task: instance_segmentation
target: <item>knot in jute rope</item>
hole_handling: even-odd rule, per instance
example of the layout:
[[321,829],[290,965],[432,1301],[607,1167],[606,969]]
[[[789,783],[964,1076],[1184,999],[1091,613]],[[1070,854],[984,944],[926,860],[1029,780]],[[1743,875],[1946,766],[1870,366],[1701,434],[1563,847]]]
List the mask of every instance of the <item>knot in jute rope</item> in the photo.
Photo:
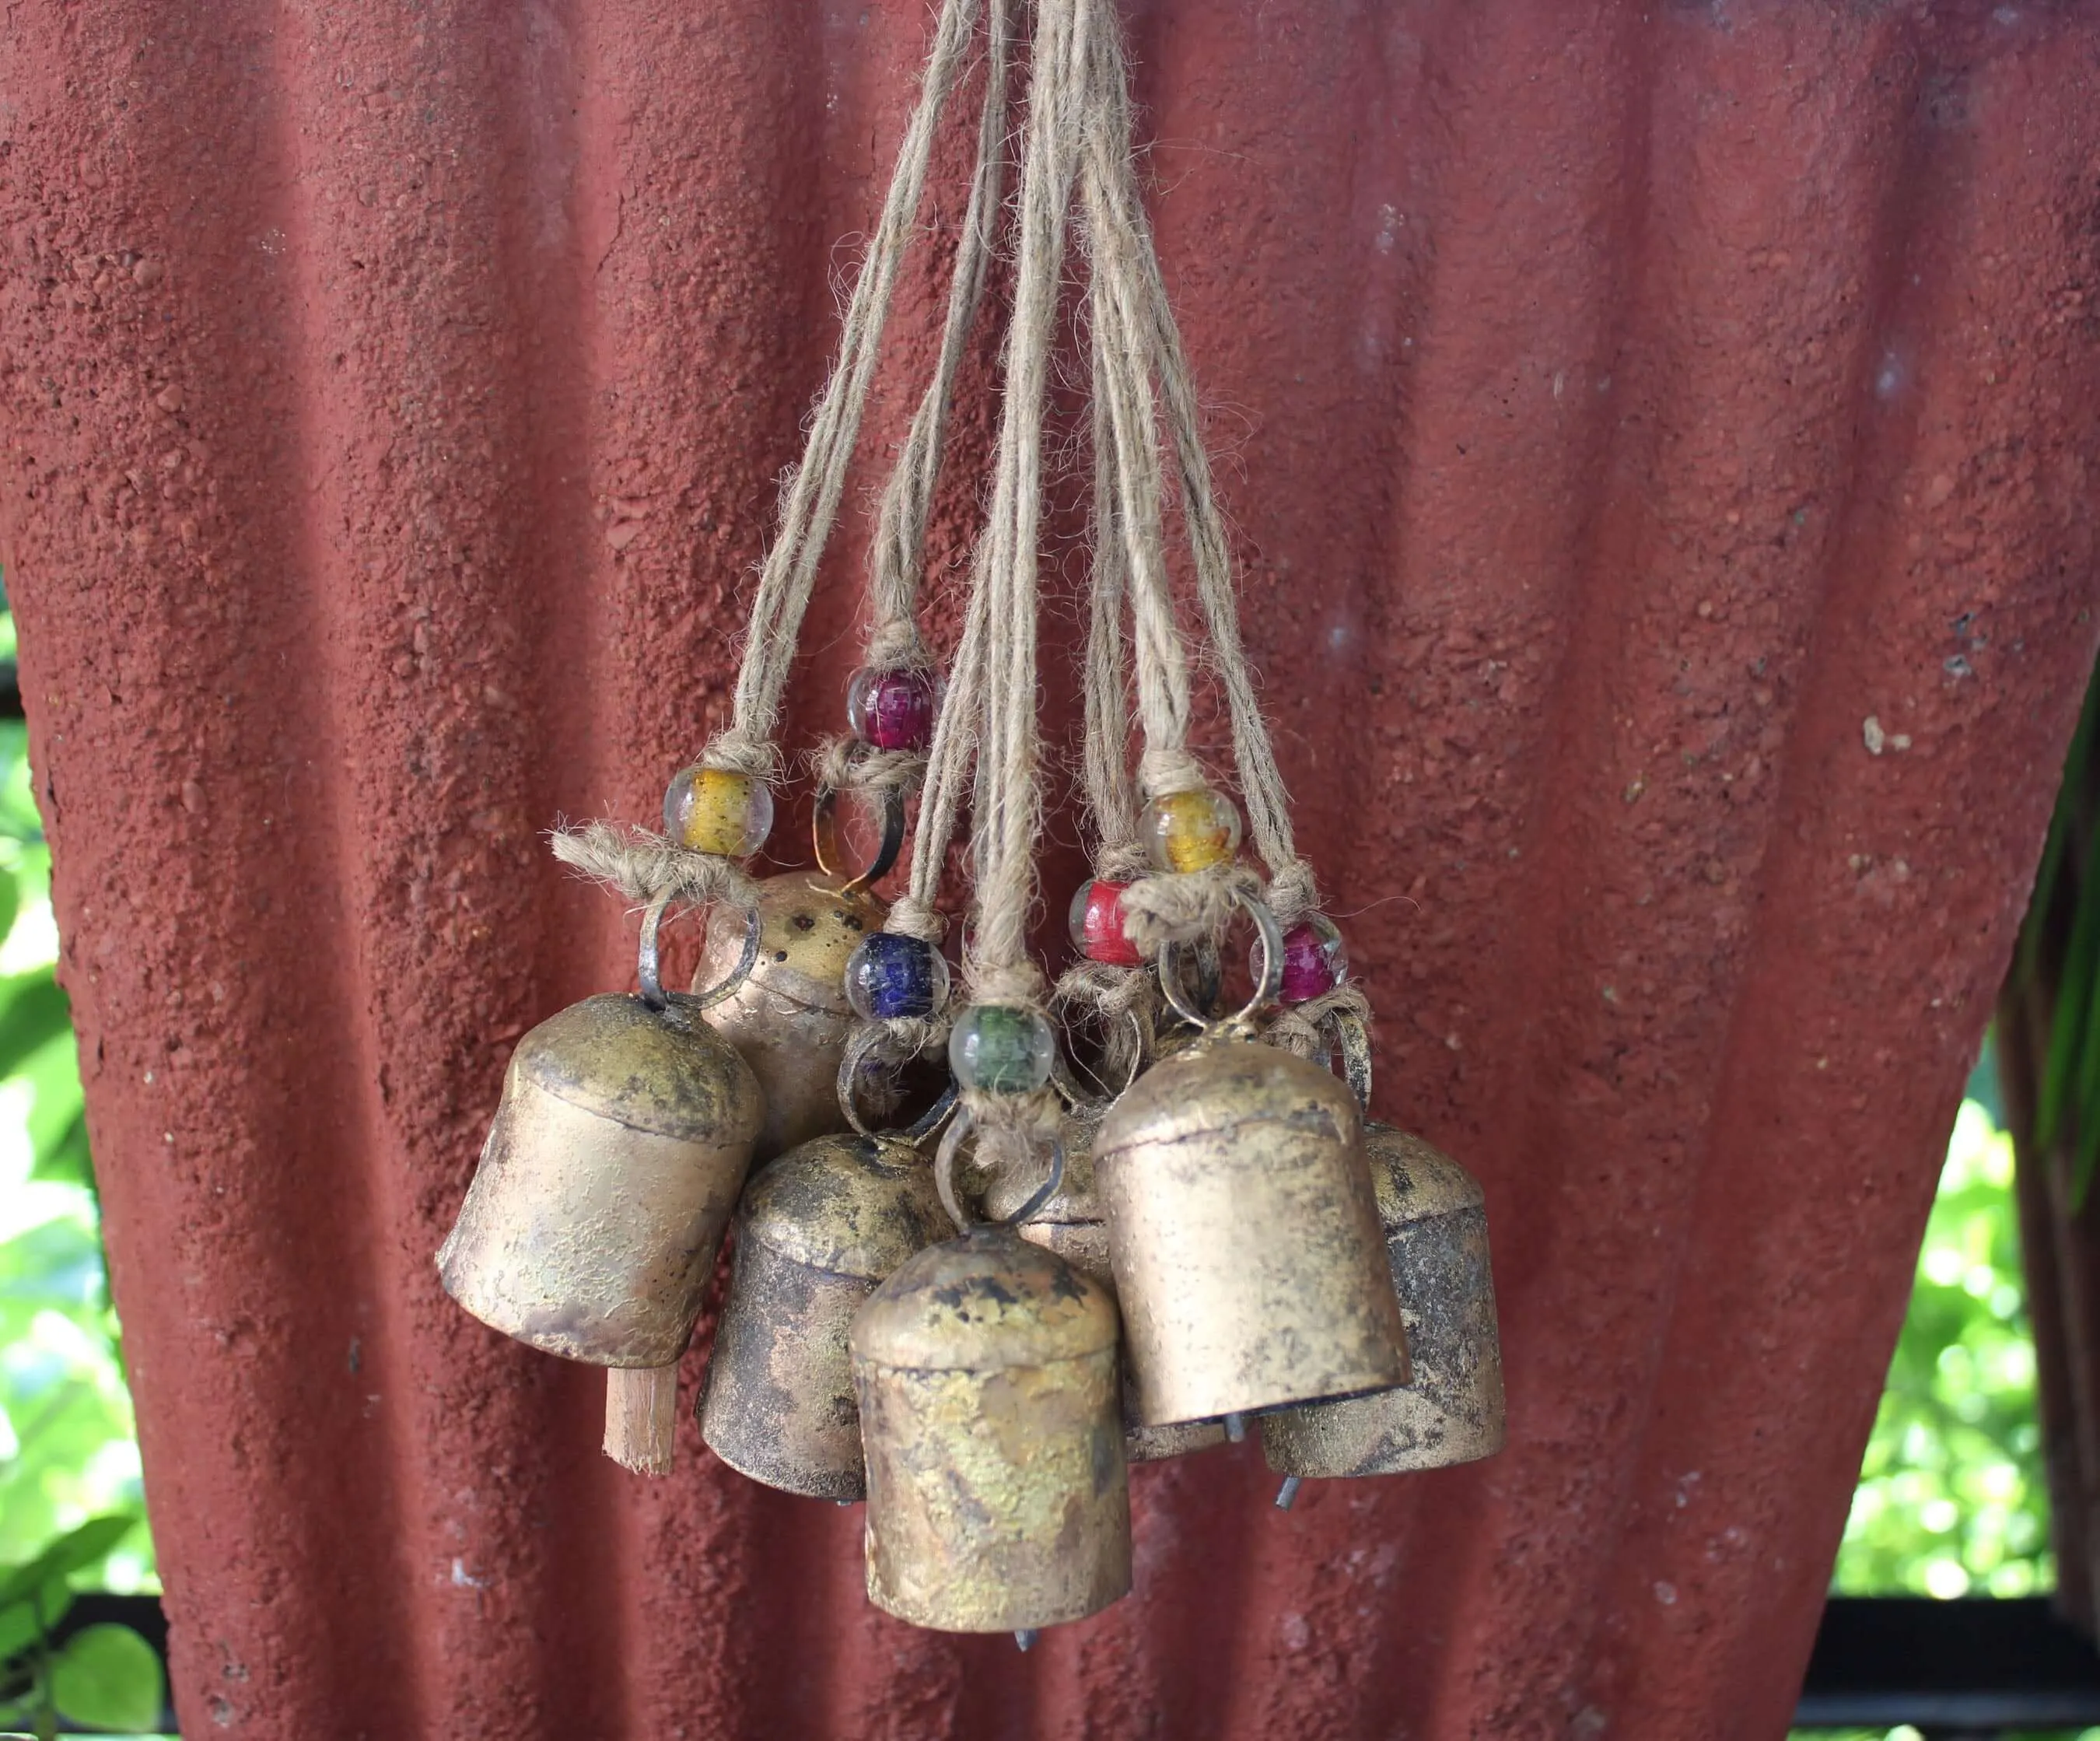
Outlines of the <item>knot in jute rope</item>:
[[818,789],[858,793],[875,793],[892,789],[909,793],[917,789],[923,780],[927,764],[927,756],[919,752],[880,750],[854,737],[841,735],[826,739],[806,759],[810,772]]
[[908,892],[893,904],[885,920],[884,930],[913,938],[937,946],[946,933],[946,919],[926,900]]
[[1276,868],[1268,886],[1264,899],[1281,926],[1286,930],[1318,908],[1319,894],[1312,868],[1308,861],[1294,856]]
[[558,825],[548,836],[555,858],[585,877],[618,891],[630,900],[644,904],[668,898],[699,906],[717,901],[746,907],[757,901],[756,885],[730,861],[716,855],[695,852],[647,830],[597,820],[578,825]]
[[1127,887],[1121,898],[1126,937],[1149,959],[1166,943],[1192,941],[1220,933],[1232,920],[1241,897],[1260,893],[1259,876],[1249,867],[1235,864],[1185,873],[1162,873],[1142,878]]
[[1302,1058],[1312,1058],[1327,1051],[1331,1043],[1321,1029],[1331,1017],[1351,1017],[1368,1028],[1371,1020],[1371,1007],[1366,994],[1354,984],[1345,984],[1317,998],[1280,1009],[1266,1024],[1263,1037],[1268,1042]]

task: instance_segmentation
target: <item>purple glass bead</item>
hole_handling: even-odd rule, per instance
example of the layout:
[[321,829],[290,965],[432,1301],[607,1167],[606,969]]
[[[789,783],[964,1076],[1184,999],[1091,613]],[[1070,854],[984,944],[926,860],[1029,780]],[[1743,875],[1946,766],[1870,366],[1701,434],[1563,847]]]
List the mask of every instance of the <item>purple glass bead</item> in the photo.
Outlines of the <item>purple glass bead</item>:
[[923,752],[931,746],[941,691],[938,674],[925,669],[880,670],[870,668],[856,672],[849,687],[849,718],[853,731],[864,741],[880,750]]
[[1279,1001],[1286,1005],[1307,1002],[1332,992],[1347,979],[1348,962],[1345,946],[1338,928],[1323,915],[1313,914],[1286,932]]

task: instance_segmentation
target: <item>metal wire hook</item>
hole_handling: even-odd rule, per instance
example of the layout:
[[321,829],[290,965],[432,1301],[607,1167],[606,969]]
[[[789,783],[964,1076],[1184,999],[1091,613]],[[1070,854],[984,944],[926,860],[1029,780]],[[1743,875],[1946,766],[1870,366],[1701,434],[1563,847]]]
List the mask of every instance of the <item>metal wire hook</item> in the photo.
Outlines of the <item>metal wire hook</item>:
[[1246,910],[1256,925],[1262,966],[1251,998],[1240,1011],[1228,1019],[1213,1019],[1200,1010],[1189,1000],[1178,958],[1179,941],[1170,940],[1160,946],[1158,976],[1166,1000],[1176,1014],[1204,1035],[1217,1030],[1230,1031],[1249,1027],[1256,1011],[1275,1001],[1282,988],[1284,951],[1281,926],[1267,904],[1244,889],[1233,890],[1234,900]]
[[681,1007],[697,1012],[708,1009],[734,995],[753,970],[759,957],[761,923],[757,906],[744,907],[745,934],[740,957],[726,977],[703,993],[667,993],[662,985],[660,941],[661,921],[673,897],[668,892],[653,901],[645,912],[638,948],[638,978],[642,1000],[651,1009],[662,1011],[676,1001]]
[[[902,847],[906,829],[906,809],[903,792],[895,786],[880,788],[883,833],[876,851],[863,869],[838,886],[840,894],[856,894],[866,890],[893,868]],[[836,788],[823,787],[816,793],[812,817],[813,849],[820,870],[829,878],[838,879],[846,862],[839,832],[836,812],[838,792]]]
[[964,1209],[955,1190],[954,1173],[961,1140],[974,1127],[973,1114],[964,1106],[944,1134],[936,1158],[935,1182],[941,1200],[959,1231],[966,1233],[980,1225],[1010,1228],[1021,1226],[1054,1196],[1063,1183],[1066,1152],[1061,1136],[1052,1137],[1052,1164],[1047,1180],[1012,1213],[990,1222],[979,1223]]

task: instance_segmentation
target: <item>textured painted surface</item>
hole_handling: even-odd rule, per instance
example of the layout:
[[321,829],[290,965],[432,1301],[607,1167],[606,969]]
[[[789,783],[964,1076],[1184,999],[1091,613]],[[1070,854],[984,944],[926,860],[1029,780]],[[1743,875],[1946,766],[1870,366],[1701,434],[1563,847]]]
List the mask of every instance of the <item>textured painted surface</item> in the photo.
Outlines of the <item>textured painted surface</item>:
[[[2057,7],[1159,0],[1132,9],[1165,256],[1211,404],[1247,565],[1246,616],[1310,838],[1383,1010],[1381,1109],[1464,1159],[1486,1182],[1511,1393],[1511,1448],[1477,1469],[1314,1491],[1278,1515],[1255,1445],[1137,1472],[1138,1597],[1036,1649],[914,1633],[866,1609],[853,1513],[760,1491],[702,1455],[688,1421],[677,1477],[646,1487],[597,1458],[598,1378],[500,1342],[439,1296],[431,1268],[518,1035],[632,964],[620,914],[554,873],[535,834],[559,811],[642,816],[721,704],[746,582],[834,326],[832,278],[871,218],[923,37],[920,0],[439,0],[427,6],[24,1],[0,23],[0,555],[20,612],[24,671],[188,1727],[236,1736],[1775,1736],[1783,1728],[1896,1323],[1948,1122],[2008,951],[2095,639],[2093,475],[2100,436],[2100,11]],[[852,658],[853,548],[827,580],[796,701],[801,740],[831,724]],[[924,364],[933,293],[915,279],[880,415],[894,432]],[[955,556],[965,479],[950,493],[942,558]]]

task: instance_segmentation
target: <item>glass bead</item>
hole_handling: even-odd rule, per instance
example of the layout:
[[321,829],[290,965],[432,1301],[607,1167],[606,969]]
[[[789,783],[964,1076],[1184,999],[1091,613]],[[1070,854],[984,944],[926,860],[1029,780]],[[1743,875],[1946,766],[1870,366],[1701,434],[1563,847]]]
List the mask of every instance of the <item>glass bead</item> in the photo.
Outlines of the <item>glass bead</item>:
[[1050,1078],[1056,1048],[1056,1036],[1048,1019],[1035,1010],[999,1005],[972,1005],[957,1019],[951,1036],[949,1054],[951,1071],[960,1086],[992,1094],[1026,1094],[1042,1087]]
[[946,1004],[951,978],[947,961],[931,943],[910,935],[877,931],[866,936],[850,957],[845,971],[845,990],[849,1004],[860,1019],[869,1021],[931,1016]]
[[769,835],[774,815],[771,793],[763,783],[732,771],[697,766],[683,770],[670,784],[664,799],[664,815],[666,832],[674,842],[690,850],[729,858],[744,858],[756,852]]
[[1126,935],[1122,897],[1128,885],[1096,878],[1079,886],[1070,908],[1070,927],[1073,942],[1086,958],[1103,964],[1132,969],[1144,966],[1144,957]]
[[[1348,963],[1345,943],[1338,928],[1326,916],[1315,913],[1288,929],[1283,935],[1283,954],[1279,1001],[1287,1005],[1309,1001],[1334,991],[1347,979]],[[1258,975],[1260,966],[1259,943],[1250,954],[1250,971]]]
[[1241,822],[1238,809],[1228,797],[1207,787],[1157,798],[1146,806],[1140,825],[1152,859],[1159,870],[1177,873],[1193,873],[1231,863],[1237,853],[1241,838]]
[[924,752],[931,746],[942,687],[938,674],[928,669],[884,669],[865,668],[854,674],[849,687],[848,708],[850,728],[865,742],[880,750]]

